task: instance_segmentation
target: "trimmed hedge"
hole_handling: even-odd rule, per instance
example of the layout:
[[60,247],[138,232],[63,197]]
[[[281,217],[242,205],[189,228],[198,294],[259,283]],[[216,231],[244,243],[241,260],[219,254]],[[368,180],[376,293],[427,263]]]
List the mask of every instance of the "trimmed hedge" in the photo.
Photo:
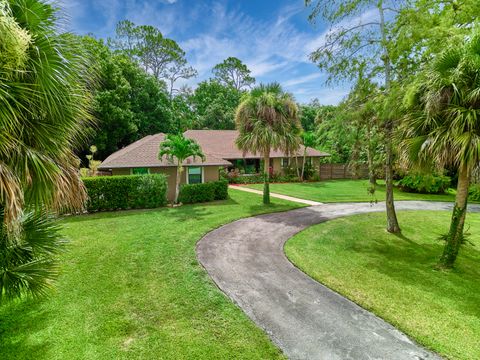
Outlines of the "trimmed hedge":
[[[264,175],[251,175],[247,176],[227,177],[229,184],[255,184],[264,182]],[[285,175],[285,176],[274,174],[270,176],[270,183],[281,182],[279,183],[288,182],[298,182],[301,180],[295,175]]]
[[444,193],[450,186],[451,182],[451,178],[447,176],[429,175],[413,174],[411,175],[407,175],[401,179],[398,183],[398,185],[402,191],[409,192],[428,194],[437,194]]
[[179,198],[179,202],[187,204],[205,202],[213,201],[218,200],[224,200],[228,198],[228,182],[225,180],[219,180],[221,181],[210,182],[198,184],[187,184],[181,185],[180,189]]
[[160,207],[166,205],[167,182],[165,174],[149,174],[147,175],[105,176],[82,178],[84,183],[89,197],[87,204],[87,208],[88,212],[127,209],[150,208]]

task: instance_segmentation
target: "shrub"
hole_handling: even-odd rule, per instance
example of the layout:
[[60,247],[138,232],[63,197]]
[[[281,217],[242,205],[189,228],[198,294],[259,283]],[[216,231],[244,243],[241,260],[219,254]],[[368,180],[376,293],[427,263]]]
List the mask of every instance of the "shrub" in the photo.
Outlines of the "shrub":
[[398,183],[398,185],[402,191],[418,193],[431,194],[437,194],[444,193],[449,187],[451,183],[451,178],[447,176],[431,175],[412,174],[404,176]]
[[179,202],[187,204],[213,201],[216,200],[224,200],[228,198],[228,182],[225,180],[219,180],[221,181],[210,182],[199,184],[185,184],[181,186],[180,191],[179,198]]
[[480,184],[474,184],[476,185],[472,185],[469,189],[469,200],[472,201],[480,201]]
[[[234,184],[255,184],[264,182],[264,174],[257,174],[255,175],[248,175],[233,177],[228,177],[227,179],[229,183]],[[270,177],[270,182],[274,183],[275,182],[298,182],[300,181],[296,174],[288,175],[272,174]]]
[[82,179],[86,187],[89,198],[87,205],[87,211],[101,211],[125,209],[152,208],[163,206],[166,204],[166,199],[167,185],[166,176],[162,174],[149,174],[147,175],[106,176],[86,178]]

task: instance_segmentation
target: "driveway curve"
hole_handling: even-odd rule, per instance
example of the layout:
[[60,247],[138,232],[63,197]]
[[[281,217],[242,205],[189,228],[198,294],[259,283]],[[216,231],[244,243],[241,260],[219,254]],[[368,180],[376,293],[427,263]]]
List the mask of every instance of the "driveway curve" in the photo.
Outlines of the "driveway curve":
[[[320,359],[324,360],[349,359],[396,359],[439,359],[441,358],[416,344],[404,334],[381,319],[307,276],[288,261],[283,250],[284,243],[291,237],[307,227],[339,217],[363,213],[385,211],[385,204],[353,203],[338,203],[303,208],[280,213],[267,214],[235,221],[209,233],[197,243],[197,257],[219,288],[231,298],[256,324],[262,328],[290,359]],[[451,210],[451,204],[434,202],[410,201],[398,201],[396,205],[397,210]],[[480,212],[480,206],[470,206],[469,211]]]

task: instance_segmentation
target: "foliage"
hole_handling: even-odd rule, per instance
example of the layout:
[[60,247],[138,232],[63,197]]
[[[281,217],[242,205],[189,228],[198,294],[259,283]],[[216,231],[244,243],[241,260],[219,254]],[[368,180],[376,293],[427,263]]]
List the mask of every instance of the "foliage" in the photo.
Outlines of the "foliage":
[[150,25],[142,25],[138,26],[128,20],[124,20],[117,23],[116,34],[116,39],[110,41],[113,46],[123,51],[129,56],[140,63],[146,72],[150,72],[158,79],[168,79],[169,67],[181,68],[186,65],[185,53],[174,40],[164,37],[158,28]]
[[217,181],[197,184],[184,184],[180,187],[179,202],[186,204],[196,203],[207,202],[218,200],[226,200],[228,197],[228,182],[224,180]]
[[166,136],[164,141],[160,143],[158,157],[160,160],[164,157],[172,163],[176,164],[177,168],[176,177],[176,182],[174,203],[178,203],[180,188],[180,181],[183,170],[183,163],[187,158],[192,157],[194,161],[198,156],[203,162],[206,159],[199,144],[195,140],[187,138],[182,134],[175,135],[171,134]]
[[182,134],[167,134],[164,141],[160,143],[159,152],[159,159],[166,158],[171,162],[181,166],[184,160],[185,160],[191,156],[194,160],[197,156],[205,162],[205,156],[202,151],[199,145],[195,140],[187,138]]
[[118,53],[114,53],[100,41],[87,36],[81,38],[82,43],[89,52],[93,66],[97,66],[101,85],[95,90],[93,109],[99,125],[93,130],[93,141],[98,148],[99,159],[103,159],[119,149],[147,135],[155,134],[159,132],[169,132],[175,129],[173,122],[170,102],[165,86],[143,70],[134,62],[124,55]]
[[34,296],[45,295],[51,287],[58,274],[58,265],[56,256],[63,248],[64,241],[59,232],[60,228],[52,217],[41,211],[26,211],[19,220],[22,230],[18,237],[12,240],[4,221],[4,214],[0,211],[0,304],[4,298],[8,300],[30,294]]
[[302,127],[304,131],[311,132],[315,130],[315,127],[318,113],[320,108],[322,107],[317,99],[313,99],[309,104],[303,104],[299,105],[299,112],[300,120]]
[[43,295],[55,274],[55,255],[59,241],[58,233],[46,213],[68,209],[77,210],[83,208],[87,195],[78,174],[79,160],[72,151],[83,142],[85,133],[84,129],[92,118],[89,110],[91,101],[91,87],[95,82],[94,71],[88,67],[84,51],[71,34],[61,33],[57,8],[50,2],[39,0],[12,0],[0,3],[0,193],[1,224],[0,231],[1,296],[17,297],[24,293]]
[[451,183],[451,179],[447,176],[432,175],[414,174],[408,174],[401,179],[398,183],[398,185],[403,191],[427,194],[442,194],[449,188]]
[[[404,0],[305,0],[306,5],[311,7],[310,21],[315,21],[317,17],[321,17],[330,23],[331,27],[320,47],[313,52],[310,57],[321,69],[326,71],[329,76],[327,81],[353,80],[360,73],[363,77],[372,81],[380,79],[383,83],[383,102],[389,110],[385,112],[376,112],[383,123],[385,154],[385,177],[387,185],[386,199],[387,231],[394,233],[401,233],[396,215],[394,203],[393,186],[394,151],[392,136],[398,116],[395,112],[397,108],[392,105],[392,89],[396,85],[395,81],[401,78],[400,68],[394,68],[392,62],[392,50],[396,45],[392,30],[402,9],[408,6],[411,2]],[[372,12],[365,21],[364,13],[369,10]],[[388,98],[391,104],[386,104]]]
[[160,207],[166,205],[166,198],[167,186],[166,177],[162,174],[149,174],[147,175],[105,176],[92,177],[83,179],[88,195],[87,209],[89,212],[127,209],[150,208]]
[[251,88],[255,82],[255,78],[251,76],[251,72],[248,68],[240,59],[233,57],[229,57],[222,62],[222,63],[215,65],[212,71],[216,80],[223,85],[234,88],[239,91],[245,88]]
[[[229,172],[223,177],[231,184],[258,184],[264,182],[264,175],[259,174],[251,175],[241,175],[237,173],[233,172]],[[269,179],[272,183],[295,182],[299,182],[300,180],[297,175],[293,173],[291,174],[282,175],[278,173],[272,173]]]
[[320,150],[328,153],[332,155],[324,160],[330,163],[346,163],[350,160],[355,141],[355,132],[352,125],[348,120],[348,113],[342,105],[338,106],[327,105],[319,107],[317,111],[316,124],[317,124],[315,132],[317,145]]
[[469,201],[471,201],[480,202],[480,185],[478,184],[473,184],[469,189]]
[[406,102],[409,113],[405,120],[404,127],[403,154],[405,160],[418,166],[428,167],[434,164],[439,167],[452,166],[458,169],[457,195],[450,228],[444,252],[440,261],[440,267],[451,268],[454,263],[463,240],[463,233],[471,174],[480,162],[480,124],[478,120],[480,113],[480,84],[478,76],[480,65],[480,32],[472,31],[469,41],[456,44],[448,48],[418,75],[416,80],[407,93]]
[[[298,108],[290,94],[284,92],[279,84],[273,83],[266,85],[261,85],[256,87],[248,94],[246,94],[238,108],[236,114],[236,126],[239,132],[239,135],[236,141],[238,147],[245,152],[259,153],[263,156],[264,164],[269,164],[270,150],[281,150],[288,155],[292,154],[298,150],[300,141],[301,125],[298,116]],[[269,183],[269,169],[265,166],[264,173],[264,203],[268,205],[269,201],[268,181]]]
[[234,87],[230,86],[226,86],[215,80],[210,80],[199,83],[193,94],[188,99],[189,103],[192,107],[197,117],[195,127],[201,129],[211,129],[230,130],[235,128],[235,111],[239,104],[242,93]]

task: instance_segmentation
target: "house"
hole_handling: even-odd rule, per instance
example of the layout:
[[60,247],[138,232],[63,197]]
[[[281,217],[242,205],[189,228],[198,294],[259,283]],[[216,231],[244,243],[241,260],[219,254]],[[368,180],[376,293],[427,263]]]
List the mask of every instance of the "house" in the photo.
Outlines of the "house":
[[[232,130],[189,130],[184,133],[185,137],[196,140],[201,147],[206,158],[204,162],[198,158],[190,158],[184,161],[185,170],[182,175],[181,183],[200,183],[219,180],[219,169],[231,169],[235,168],[242,169],[243,173],[248,174],[259,173],[261,165],[261,154],[244,153],[234,144],[239,132]],[[165,159],[158,160],[159,145],[165,138],[164,134],[160,133],[155,135],[149,135],[112,154],[103,161],[98,169],[116,175],[142,174],[149,173],[162,173],[168,176],[168,198],[172,199],[174,195],[176,171],[175,164]],[[280,151],[271,151],[270,168],[273,173],[283,173],[292,160]],[[330,155],[307,147],[307,160],[314,168],[318,169],[321,158]],[[304,147],[301,147],[298,152],[300,166],[303,160]]]

